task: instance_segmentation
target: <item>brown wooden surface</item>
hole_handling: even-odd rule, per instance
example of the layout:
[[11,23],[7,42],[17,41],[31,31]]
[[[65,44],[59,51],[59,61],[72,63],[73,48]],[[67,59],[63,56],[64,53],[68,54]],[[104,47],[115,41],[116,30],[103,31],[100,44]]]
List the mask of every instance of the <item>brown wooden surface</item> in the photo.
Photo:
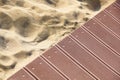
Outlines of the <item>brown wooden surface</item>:
[[114,3],[96,16],[81,27],[80,28],[76,30],[67,37],[40,56],[32,62],[22,69],[8,79],[9,80],[120,80],[120,0],[117,0],[116,3]]

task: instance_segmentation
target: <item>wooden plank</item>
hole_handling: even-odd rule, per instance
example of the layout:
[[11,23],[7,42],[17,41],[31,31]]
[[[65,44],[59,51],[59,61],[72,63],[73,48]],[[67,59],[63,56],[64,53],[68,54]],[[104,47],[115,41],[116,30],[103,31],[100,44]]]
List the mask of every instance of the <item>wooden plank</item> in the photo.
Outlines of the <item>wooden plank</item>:
[[119,21],[120,21],[120,8],[116,7],[116,4],[114,4],[112,5],[106,9],[104,10],[111,14],[111,16],[115,18]]
[[[101,22],[103,22],[101,23],[105,25],[105,27],[106,27],[113,31],[115,33],[120,37],[120,22],[117,21],[107,13],[105,12],[103,12],[99,14],[95,17]],[[112,21],[112,22],[111,23],[111,21]],[[113,28],[113,26],[114,26],[114,27]]]
[[[81,64],[96,76],[101,80],[117,80],[119,77],[120,79],[120,77],[114,74],[114,73],[104,66],[104,64],[103,64],[94,57],[93,58],[92,54],[84,49],[79,45],[69,38],[65,38],[64,40],[59,43],[58,43],[67,53],[68,54],[70,55],[80,63],[78,64]],[[85,38],[84,35],[82,36],[80,36],[78,37]],[[76,30],[75,32],[78,34],[78,33]],[[104,75],[106,74],[109,76]],[[68,42],[71,41],[71,43]],[[103,55],[105,54],[100,54]],[[97,48],[96,50],[98,50]],[[80,31],[79,32],[80,34]]]
[[80,80],[78,79],[85,80],[96,80],[93,78],[85,72],[82,68],[77,66],[74,62],[69,59],[71,58],[69,58],[62,53],[55,47],[53,47],[53,48],[49,50],[45,53],[42,55],[44,56],[54,65],[65,74],[67,75],[65,76],[68,76],[70,80]]
[[106,29],[101,26],[103,25],[98,24],[97,21],[93,20],[91,20],[86,24],[84,25],[93,35],[97,37],[110,47],[112,47],[110,48],[118,52],[119,55],[120,53],[120,48],[119,50],[120,44],[120,40],[111,33],[106,30]]
[[[76,32],[72,33],[73,37],[74,35],[76,39],[82,44],[86,47],[96,56],[105,62],[106,64],[107,66],[107,64],[112,67],[119,73],[120,73],[120,67],[119,69],[120,65],[119,67],[120,63],[120,57],[119,56],[104,45],[102,43],[101,44],[99,40],[95,40],[97,39],[92,36],[87,32],[83,29],[81,28],[82,29],[78,29]],[[81,33],[83,34],[78,34],[78,32]],[[77,38],[76,36],[77,34]]]
[[28,72],[23,69],[22,69],[8,79],[9,80],[37,80],[31,76]]
[[40,80],[67,80],[63,77],[52,68],[42,59],[38,57],[37,59],[36,59],[31,63],[26,66],[27,69]]

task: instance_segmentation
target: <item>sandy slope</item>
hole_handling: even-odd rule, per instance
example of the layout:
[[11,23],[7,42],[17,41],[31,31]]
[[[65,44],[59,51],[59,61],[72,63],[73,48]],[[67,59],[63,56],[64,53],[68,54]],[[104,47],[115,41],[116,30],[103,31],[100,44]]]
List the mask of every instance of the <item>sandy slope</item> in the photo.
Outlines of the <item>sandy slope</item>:
[[[81,2],[83,0],[0,0],[0,80],[4,80],[6,79],[24,66],[30,62],[34,59],[39,55],[43,53],[46,49],[48,49],[53,45],[62,39],[66,36],[72,31],[79,27],[79,26],[83,24],[113,2],[115,0],[101,0],[101,3],[97,2],[91,6],[89,0],[88,0]],[[93,1],[98,1],[96,0],[90,0]]]

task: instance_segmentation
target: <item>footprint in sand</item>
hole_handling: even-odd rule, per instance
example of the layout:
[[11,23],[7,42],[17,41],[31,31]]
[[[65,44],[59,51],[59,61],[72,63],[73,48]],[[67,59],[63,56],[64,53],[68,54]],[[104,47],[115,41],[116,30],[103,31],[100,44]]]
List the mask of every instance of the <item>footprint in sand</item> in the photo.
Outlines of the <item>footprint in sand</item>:
[[5,13],[4,12],[0,12],[0,29],[10,29],[12,27],[13,23],[13,21],[11,17]]
[[28,51],[21,51],[15,54],[14,55],[15,58],[20,59],[24,59],[32,55],[32,51],[26,52]]
[[31,23],[31,21],[29,17],[21,17],[17,19],[14,23],[15,28],[16,28],[18,33],[23,36],[26,37],[28,36],[29,32],[28,30]]
[[0,69],[3,69],[4,71],[12,69],[16,66],[17,62],[16,63],[15,59],[11,58],[10,56],[0,55]]
[[88,8],[94,11],[96,11],[100,10],[101,6],[101,4],[100,0],[77,0],[81,2],[86,2],[88,7]]
[[8,41],[2,36],[0,36],[0,48],[4,49],[5,47],[6,49],[6,45]]

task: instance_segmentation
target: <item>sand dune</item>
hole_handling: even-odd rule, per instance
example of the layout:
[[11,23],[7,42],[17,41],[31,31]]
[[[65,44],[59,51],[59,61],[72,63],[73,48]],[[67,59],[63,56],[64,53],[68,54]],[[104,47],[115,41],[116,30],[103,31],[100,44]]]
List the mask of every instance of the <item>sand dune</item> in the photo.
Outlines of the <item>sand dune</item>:
[[109,5],[115,0],[66,0],[0,0],[0,80],[5,80],[10,76],[37,57],[37,56],[41,54],[46,50],[59,41],[63,39],[63,38],[86,22],[98,13]]

